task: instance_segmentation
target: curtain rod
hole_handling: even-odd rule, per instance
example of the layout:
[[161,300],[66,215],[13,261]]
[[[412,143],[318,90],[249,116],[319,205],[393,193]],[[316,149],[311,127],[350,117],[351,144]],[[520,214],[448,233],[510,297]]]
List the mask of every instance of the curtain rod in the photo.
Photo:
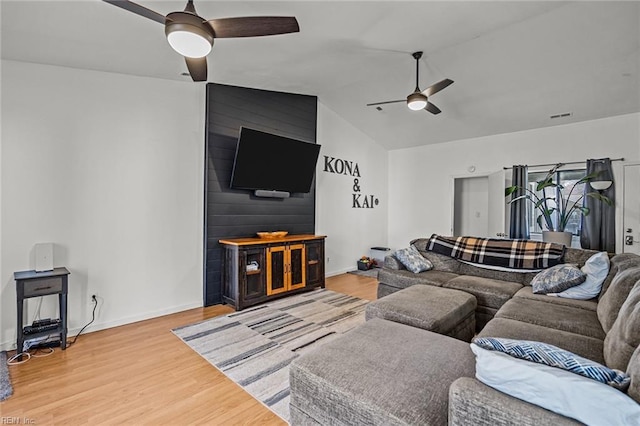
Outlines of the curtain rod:
[[[554,166],[560,163],[558,163],[548,163],[550,164],[546,164],[526,165],[529,167],[533,167]],[[567,165],[572,164],[582,164],[586,163],[586,160],[584,161],[565,162],[561,164]],[[624,161],[624,158],[618,158],[616,159],[612,159],[609,161]],[[514,168],[512,167],[503,167],[504,170],[508,170]]]

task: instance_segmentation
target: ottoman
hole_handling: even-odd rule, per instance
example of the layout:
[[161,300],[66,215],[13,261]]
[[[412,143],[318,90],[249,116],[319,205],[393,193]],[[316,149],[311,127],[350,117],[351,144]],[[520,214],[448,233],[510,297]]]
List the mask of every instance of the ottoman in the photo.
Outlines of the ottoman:
[[448,416],[448,394],[450,385],[460,377],[475,377],[475,358],[468,344],[436,333],[381,319],[375,318],[341,336],[294,360],[290,366],[290,423],[294,425],[446,425]]
[[477,304],[476,298],[472,295],[462,291],[426,285],[414,285],[367,304],[365,316],[367,321],[377,317],[446,335],[468,342],[473,338],[475,331],[475,311]]

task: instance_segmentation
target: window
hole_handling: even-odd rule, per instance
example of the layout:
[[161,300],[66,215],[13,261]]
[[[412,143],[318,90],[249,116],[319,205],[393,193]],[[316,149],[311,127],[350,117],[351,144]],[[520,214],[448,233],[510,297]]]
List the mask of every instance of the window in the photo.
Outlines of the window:
[[[555,207],[555,201],[558,197],[557,191],[562,191],[563,198],[570,202],[575,202],[581,197],[584,192],[584,182],[576,186],[576,183],[585,176],[585,169],[576,169],[572,170],[558,170],[553,177],[553,181],[558,183],[564,188],[548,188],[545,190],[547,198],[553,198],[549,202],[549,207]],[[580,211],[573,211],[564,231],[570,232],[574,235],[579,236],[581,229],[581,216]],[[548,175],[546,170],[541,172],[528,172],[529,189],[542,199],[543,197],[542,191],[536,192],[537,182],[542,180]],[[527,202],[530,228],[530,233],[541,233],[543,229],[542,230],[536,221],[540,213],[532,207],[531,203]],[[555,226],[558,219],[556,215],[552,218]],[[566,199],[571,192],[570,199]]]

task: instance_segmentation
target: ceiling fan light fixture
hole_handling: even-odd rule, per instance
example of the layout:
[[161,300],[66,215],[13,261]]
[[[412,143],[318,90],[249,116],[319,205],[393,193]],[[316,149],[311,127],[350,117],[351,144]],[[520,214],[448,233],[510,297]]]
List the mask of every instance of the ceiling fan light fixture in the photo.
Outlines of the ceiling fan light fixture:
[[191,14],[187,12],[175,12],[167,15],[167,21],[165,25],[165,32],[168,42],[175,51],[183,56],[191,58],[202,58],[210,53],[214,41],[213,31],[208,28],[208,24],[196,15]]
[[424,109],[427,104],[427,97],[421,93],[417,92],[410,94],[407,98],[407,104],[408,108],[415,111]]
[[208,55],[211,51],[212,45],[206,38],[194,32],[188,31],[172,31],[167,34],[167,39],[172,48],[178,53],[184,56],[194,58],[200,58]]

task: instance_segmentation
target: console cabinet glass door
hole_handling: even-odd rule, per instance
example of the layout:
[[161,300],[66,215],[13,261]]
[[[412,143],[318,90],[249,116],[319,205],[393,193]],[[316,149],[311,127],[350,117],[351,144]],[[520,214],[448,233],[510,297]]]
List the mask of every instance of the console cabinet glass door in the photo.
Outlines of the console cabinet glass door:
[[264,249],[250,249],[242,251],[242,261],[240,265],[241,270],[239,274],[240,283],[243,288],[242,298],[245,299],[259,298],[265,296],[265,273],[266,269],[264,268],[265,258]]
[[293,244],[288,246],[288,261],[289,266],[288,271],[288,281],[289,289],[291,290],[305,287],[306,283],[306,278],[305,244]]
[[287,285],[287,268],[287,246],[268,247],[267,254],[267,264],[268,268],[267,275],[267,295],[270,295],[282,293],[288,290]]
[[267,262],[269,269],[267,273],[267,296],[305,287],[306,283],[306,253],[304,244],[291,244],[291,245],[271,247],[267,249]]
[[307,268],[306,285],[311,287],[319,285],[324,285],[324,241],[320,242],[309,242],[305,244],[306,248],[306,256]]

